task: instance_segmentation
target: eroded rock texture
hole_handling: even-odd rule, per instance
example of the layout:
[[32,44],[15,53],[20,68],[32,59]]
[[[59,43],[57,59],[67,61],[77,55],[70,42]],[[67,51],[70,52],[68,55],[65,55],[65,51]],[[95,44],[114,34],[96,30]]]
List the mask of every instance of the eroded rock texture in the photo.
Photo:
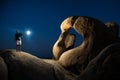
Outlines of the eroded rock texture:
[[[55,60],[49,59],[41,59],[29,54],[21,51],[22,52],[17,52],[14,50],[4,50],[0,51],[0,80],[120,80],[120,42],[118,34],[119,32],[119,26],[117,23],[113,22],[104,23],[96,19],[90,17],[80,16],[72,16],[67,18],[61,23],[60,30],[61,28],[61,33],[58,39],[55,43],[53,47],[53,53]],[[84,39],[84,40],[80,46],[74,47],[76,36],[74,33],[72,35],[70,32],[71,29],[75,29],[75,31],[79,33]]]
[[57,61],[51,60],[41,59],[29,54],[29,53],[24,52],[20,51],[22,52],[16,52],[16,50],[4,50],[0,52],[0,56],[3,58],[0,58],[0,80],[67,80],[65,79],[70,80],[75,79],[75,75],[71,73],[70,73],[67,71],[56,62]]
[[[86,69],[87,66],[91,61],[93,59],[102,51],[108,46],[112,44],[119,43],[119,36],[118,38],[119,27],[117,23],[113,22],[109,22],[105,24],[102,22],[98,20],[93,18],[87,17],[71,16],[73,17],[70,17],[64,20],[61,25],[61,34],[67,32],[67,34],[69,34],[69,30],[72,28],[76,30],[84,39],[84,42],[83,40],[82,44],[75,48],[68,50],[66,50],[58,56],[61,56],[58,58],[58,62],[64,67],[69,70],[70,70],[75,73],[79,74]],[[59,46],[59,45],[55,45],[58,47],[53,48],[53,50],[57,48],[58,50]],[[57,54],[59,52],[54,53],[53,51],[53,54]],[[59,44],[59,38],[57,42]]]

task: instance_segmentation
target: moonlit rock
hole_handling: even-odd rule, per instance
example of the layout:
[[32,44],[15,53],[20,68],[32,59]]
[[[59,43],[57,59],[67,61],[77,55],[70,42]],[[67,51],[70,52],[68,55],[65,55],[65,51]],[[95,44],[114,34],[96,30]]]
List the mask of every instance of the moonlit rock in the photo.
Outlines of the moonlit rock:
[[[79,17],[79,16],[74,18],[74,16],[70,17],[66,19],[62,22],[61,29],[61,33],[64,33],[62,32],[69,34],[69,30],[72,28],[76,30],[76,32],[78,32],[84,39],[83,43],[77,47],[73,48],[69,50],[66,50],[62,53],[61,54],[59,58],[58,59],[59,65],[60,63],[63,67],[68,69],[74,73],[80,74],[83,70],[84,71],[87,66],[91,60],[95,58],[102,50],[105,50],[103,49],[111,44],[118,43],[119,43],[119,42],[118,38],[115,37],[110,30],[104,23],[99,20],[89,17]],[[59,47],[64,49],[64,43],[60,45],[63,45],[63,47],[58,45],[58,46],[55,47],[59,49]],[[115,33],[114,34],[118,31],[114,29],[113,30]],[[59,44],[59,42],[61,43],[59,39],[58,39],[57,43]],[[53,54],[55,55],[54,51]],[[55,52],[58,53],[60,52]],[[54,47],[53,49],[55,49]]]

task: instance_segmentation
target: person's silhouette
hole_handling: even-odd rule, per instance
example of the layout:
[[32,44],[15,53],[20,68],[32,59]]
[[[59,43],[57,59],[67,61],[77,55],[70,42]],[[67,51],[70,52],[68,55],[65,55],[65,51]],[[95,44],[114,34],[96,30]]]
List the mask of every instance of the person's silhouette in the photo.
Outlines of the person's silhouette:
[[16,51],[21,51],[21,50],[22,40],[21,42],[22,33],[20,33],[17,29],[15,34],[16,46]]

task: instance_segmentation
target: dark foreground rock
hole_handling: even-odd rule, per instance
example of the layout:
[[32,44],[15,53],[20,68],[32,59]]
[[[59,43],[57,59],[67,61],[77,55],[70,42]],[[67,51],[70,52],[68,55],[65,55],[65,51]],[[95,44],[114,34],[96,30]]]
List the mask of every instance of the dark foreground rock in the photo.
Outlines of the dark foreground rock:
[[107,47],[97,56],[92,60],[91,61],[85,69],[85,70],[82,71],[80,75],[78,75],[74,74],[67,70],[62,67],[57,61],[48,59],[40,59],[27,53],[23,52],[17,52],[13,50],[5,50],[0,52],[0,80],[120,80],[120,49],[120,44],[116,43],[117,44],[113,44],[108,47]]
[[22,52],[17,52],[14,50],[4,50],[0,52],[0,80],[64,80],[68,79],[66,80],[71,80],[75,78],[75,76],[67,71],[63,68],[55,61],[51,59],[52,60],[46,60],[40,59],[34,56],[29,54],[30,53],[26,53],[21,51]]

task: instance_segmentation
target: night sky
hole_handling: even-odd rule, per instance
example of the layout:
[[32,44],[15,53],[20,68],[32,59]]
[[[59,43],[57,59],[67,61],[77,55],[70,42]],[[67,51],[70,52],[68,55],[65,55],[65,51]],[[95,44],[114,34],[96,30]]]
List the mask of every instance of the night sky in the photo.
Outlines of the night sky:
[[[18,30],[22,33],[23,33],[22,42],[22,50],[29,53],[42,58],[52,58],[52,48],[54,44],[58,38],[61,32],[60,27],[61,22],[66,18],[73,15],[85,16],[89,16],[95,18],[96,18],[104,22],[114,21],[118,23],[120,26],[120,1],[118,0],[0,0],[0,44],[0,50],[7,49],[15,49],[15,44],[14,35],[17,29]],[[26,30],[31,30],[31,35],[27,36],[25,33]],[[82,39],[81,37],[76,43],[76,45],[78,45]]]

